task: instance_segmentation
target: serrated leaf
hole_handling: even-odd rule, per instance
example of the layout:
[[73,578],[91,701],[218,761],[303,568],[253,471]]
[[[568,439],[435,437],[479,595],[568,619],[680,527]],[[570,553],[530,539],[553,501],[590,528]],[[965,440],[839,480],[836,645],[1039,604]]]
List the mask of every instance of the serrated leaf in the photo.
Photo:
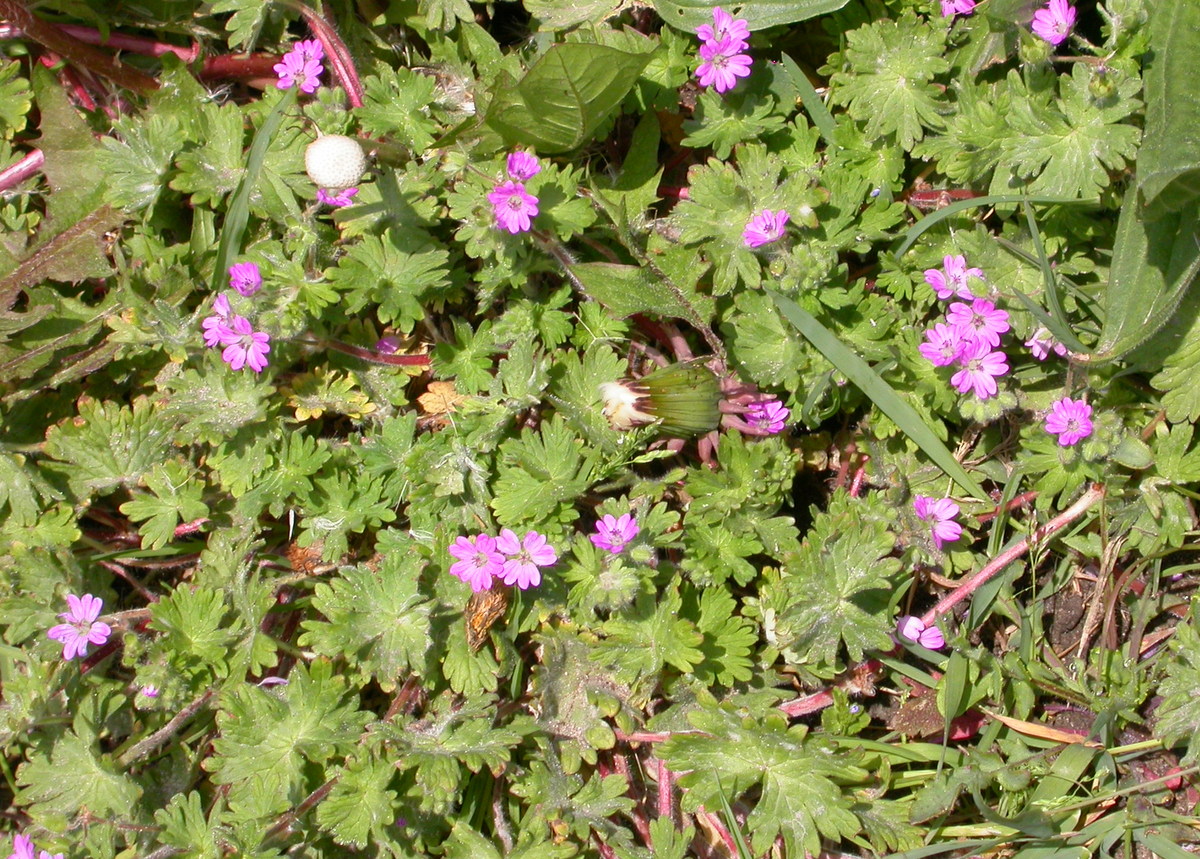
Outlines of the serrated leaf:
[[644,594],[637,599],[634,606],[605,622],[602,627],[604,638],[594,650],[592,658],[598,662],[615,666],[618,679],[632,685],[656,685],[663,670],[669,665],[686,676],[705,658],[700,648],[704,638],[692,622],[678,616],[683,602],[676,586],[654,594]]
[[144,547],[154,549],[163,547],[173,540],[176,526],[181,522],[188,522],[207,516],[208,508],[202,499],[204,483],[195,476],[194,469],[176,460],[157,465],[143,480],[154,495],[148,496],[141,493],[118,508],[133,521],[143,523],[139,528]]
[[425,317],[425,303],[433,293],[449,285],[448,251],[434,247],[420,232],[389,229],[382,237],[364,236],[339,260],[338,265],[327,272],[328,278],[344,296],[346,312],[356,312],[370,304],[377,304],[379,318],[406,333]]
[[21,795],[22,803],[30,805],[35,814],[59,814],[71,817],[85,809],[90,814],[121,819],[134,813],[134,805],[141,796],[141,788],[106,760],[96,757],[89,745],[72,732],[61,736],[47,752],[36,751],[17,771],[17,782],[22,788]]
[[419,592],[419,575],[426,564],[410,542],[392,530],[381,533],[376,549],[383,557],[376,565],[344,569],[327,583],[317,584],[312,605],[326,620],[304,620],[300,644],[326,656],[347,658],[352,675],[363,685],[373,676],[385,692],[393,692],[398,681],[409,671],[423,666],[425,654],[430,645],[430,601]]
[[[221,855],[216,843],[216,830],[206,818],[199,793],[193,790],[186,794],[176,794],[165,807],[155,810],[154,819],[161,829],[156,835],[158,843],[187,851],[188,859],[217,859]],[[217,810],[222,806],[218,803]]]
[[1186,751],[1181,761],[1182,766],[1189,766],[1200,760],[1200,697],[1195,693],[1200,686],[1200,635],[1190,622],[1177,625],[1170,646],[1170,657],[1165,666],[1165,676],[1158,689],[1163,700],[1155,712],[1154,735],[1161,738],[1167,746],[1186,744]]
[[164,635],[163,644],[175,669],[189,676],[212,676],[223,677],[227,675],[230,649],[238,634],[237,626],[224,622],[228,611],[223,594],[214,590],[181,586],[151,606],[151,627]]
[[359,849],[365,848],[373,836],[385,843],[388,839],[385,829],[392,826],[396,818],[396,791],[386,789],[396,771],[391,762],[378,760],[373,756],[368,756],[364,762],[354,761],[340,773],[337,783],[317,808],[316,819],[321,828],[330,833],[338,844]]
[[28,81],[19,76],[21,63],[14,60],[0,66],[0,136],[4,139],[12,139],[14,133],[23,129],[26,123],[26,115],[32,105],[32,94]]
[[595,456],[584,453],[583,446],[562,418],[557,415],[543,423],[538,432],[525,430],[519,438],[506,441],[500,448],[500,464],[491,505],[500,523],[508,527],[554,519],[567,524],[579,517],[572,503],[590,485]]
[[364,78],[364,105],[355,111],[363,129],[367,134],[392,138],[415,152],[424,152],[432,143],[439,126],[428,116],[428,108],[433,101],[436,81],[433,77],[412,72],[406,68],[401,67],[393,69],[382,69],[379,74]]
[[583,145],[624,99],[649,61],[650,53],[632,53],[597,44],[566,43],[552,45],[518,82],[502,71],[490,91],[492,97],[482,120],[510,144],[523,143],[544,154],[565,152]]
[[862,827],[850,810],[851,804],[837,783],[864,779],[867,773],[857,765],[853,754],[843,750],[835,754],[818,742],[807,737],[808,727],[799,724],[789,728],[783,714],[767,714],[761,721],[735,712],[729,704],[717,708],[694,711],[688,719],[700,733],[676,733],[657,749],[672,771],[684,772],[678,783],[687,790],[682,803],[686,810],[721,807],[720,791],[728,791],[730,801],[760,785],[761,793],[745,823],[745,831],[752,834],[752,848],[756,856],[769,849],[777,836],[782,836],[788,855],[818,855],[823,837],[836,841],[856,836]]

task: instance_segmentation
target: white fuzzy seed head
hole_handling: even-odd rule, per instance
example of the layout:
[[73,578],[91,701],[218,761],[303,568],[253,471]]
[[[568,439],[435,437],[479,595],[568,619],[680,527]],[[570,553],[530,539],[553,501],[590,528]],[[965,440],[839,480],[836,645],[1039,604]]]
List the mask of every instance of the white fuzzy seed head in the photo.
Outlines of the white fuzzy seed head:
[[325,135],[309,144],[304,155],[307,174],[317,187],[332,191],[340,191],[357,185],[366,169],[367,160],[362,148],[355,139],[341,135]]

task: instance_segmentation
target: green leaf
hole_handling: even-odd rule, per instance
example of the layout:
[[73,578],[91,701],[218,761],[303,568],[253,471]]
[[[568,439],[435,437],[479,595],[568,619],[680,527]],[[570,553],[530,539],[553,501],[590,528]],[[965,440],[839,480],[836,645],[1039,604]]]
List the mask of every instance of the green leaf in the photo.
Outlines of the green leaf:
[[121,138],[106,136],[100,140],[105,149],[98,161],[99,168],[110,178],[105,190],[106,200],[113,206],[137,210],[153,205],[166,185],[174,159],[182,143],[183,131],[175,117],[165,113],[155,113],[143,122],[128,120],[117,124],[115,130]]
[[376,564],[345,569],[327,583],[319,583],[314,590],[313,606],[326,620],[304,620],[300,644],[326,656],[345,656],[350,674],[362,685],[374,677],[385,692],[394,692],[398,679],[423,666],[426,652],[430,645],[430,602],[418,590],[420,574],[426,563],[411,541],[396,531],[381,532],[376,548],[383,558]]
[[[751,31],[758,30],[777,25],[793,23],[836,11],[847,4],[848,0],[755,0],[755,2],[744,4],[737,17],[747,22]],[[679,29],[694,33],[699,24],[712,24],[712,8],[722,5],[723,0],[652,0],[654,7],[665,22]]]
[[369,76],[363,80],[364,105],[356,110],[363,131],[374,136],[386,136],[416,152],[423,152],[432,144],[439,127],[427,114],[434,97],[436,81],[432,76],[415,73],[403,67],[381,69],[378,75]]
[[691,621],[678,617],[682,602],[677,586],[661,590],[656,594],[643,594],[636,601],[634,606],[606,622],[602,627],[605,637],[596,647],[592,655],[594,661],[615,666],[619,680],[630,684],[657,685],[660,673],[669,665],[686,676],[705,658],[700,646],[704,638]]
[[125,819],[134,814],[134,807],[141,795],[141,790],[134,782],[105,759],[96,757],[87,743],[71,732],[58,739],[47,752],[37,751],[16,771],[17,782],[23,789],[20,794],[23,805],[30,805],[33,815],[58,814],[70,817],[84,810],[93,815]]
[[867,773],[857,764],[856,755],[843,750],[835,755],[819,741],[808,738],[806,725],[788,726],[784,715],[771,712],[759,720],[736,711],[730,704],[723,704],[690,713],[689,720],[699,733],[676,733],[658,748],[660,755],[672,770],[684,773],[678,782],[686,791],[682,803],[684,810],[719,808],[722,789],[739,797],[757,786],[762,791],[745,823],[745,830],[752,834],[753,855],[761,855],[780,834],[789,855],[819,854],[823,837],[835,841],[856,836],[862,827],[850,810],[851,804],[837,784],[865,779]]
[[1200,635],[1191,622],[1177,625],[1170,645],[1169,658],[1165,666],[1165,676],[1158,689],[1163,699],[1155,714],[1154,735],[1170,746],[1186,744],[1186,752],[1181,762],[1184,767],[1200,762],[1200,697],[1195,693],[1200,686]]
[[1193,206],[1182,212],[1169,213],[1152,222],[1147,221],[1136,193],[1127,193],[1122,204],[1108,285],[1105,295],[1105,316],[1100,338],[1087,360],[1099,363],[1114,361],[1128,354],[1161,329],[1173,315],[1200,269],[1200,249],[1195,238],[1200,230],[1200,210]]
[[391,840],[387,830],[396,822],[397,792],[386,788],[395,774],[395,765],[390,761],[377,760],[373,755],[365,755],[363,761],[353,760],[340,774],[337,783],[317,808],[316,819],[322,829],[331,833],[338,844],[362,850],[374,838],[383,843]]
[[693,317],[693,301],[705,304],[709,302],[689,288],[681,294],[640,266],[597,262],[593,263],[576,263],[568,268],[580,282],[587,293],[606,307],[616,316],[625,317],[640,313],[651,312],[660,317],[689,319]]
[[[217,859],[221,854],[216,844],[217,828],[206,818],[200,794],[194,790],[186,794],[176,794],[165,807],[155,810],[154,819],[161,829],[156,835],[158,842],[164,845],[187,851],[188,859]],[[224,806],[219,800],[213,807],[214,824]]]
[[151,627],[165,636],[161,643],[173,664],[173,669],[190,677],[201,676],[206,678],[228,676],[230,649],[238,634],[237,626],[225,622],[228,610],[222,593],[208,588],[181,586],[151,606]]
[[118,508],[133,521],[143,523],[139,528],[144,547],[152,549],[161,548],[173,540],[176,526],[181,522],[188,522],[208,516],[209,509],[202,499],[204,483],[195,476],[194,469],[174,459],[156,466],[143,480],[154,495],[138,495]]
[[340,557],[348,551],[348,534],[362,533],[366,530],[394,520],[396,515],[389,502],[383,501],[382,480],[341,472],[316,479],[314,496],[306,507],[303,531],[296,543],[304,547],[322,543],[322,556],[328,560]]
[[906,151],[922,138],[925,129],[939,127],[939,90],[931,80],[950,68],[945,56],[945,27],[934,27],[908,10],[897,20],[883,19],[846,33],[847,44],[842,56],[843,69],[834,59],[825,69],[833,72],[830,81],[832,102],[846,105],[851,116],[866,123],[864,132],[869,140],[892,136]]
[[512,527],[525,524],[534,524],[553,519],[565,523],[573,521],[579,516],[572,505],[590,484],[596,456],[590,451],[585,455],[582,445],[564,419],[556,415],[549,421],[543,422],[538,433],[528,430],[523,431],[519,438],[506,441],[500,447],[500,463],[491,505],[501,525]]
[[[223,202],[225,197],[237,188],[244,175],[243,159],[244,151],[245,117],[236,105],[204,102],[197,111],[197,143],[178,156],[177,163],[179,174],[169,183],[172,189],[191,195],[192,204],[199,206],[215,206]],[[228,276],[224,268],[220,270],[222,281]]]
[[1145,220],[1152,221],[1193,204],[1200,195],[1200,91],[1193,85],[1190,59],[1200,55],[1200,4],[1159,2],[1149,5],[1149,39],[1154,48],[1146,56],[1144,73],[1146,102],[1144,143],[1138,154],[1137,174],[1138,190],[1146,207]]
[[23,130],[26,124],[26,115],[32,105],[32,94],[28,81],[19,76],[21,65],[16,59],[0,66],[0,138],[11,140],[15,132]]
[[625,98],[650,58],[649,53],[632,53],[597,44],[570,43],[552,45],[518,82],[505,72],[501,72],[490,90],[491,100],[484,115],[484,122],[500,134],[507,144],[525,144],[547,154],[570,151],[584,144]]
[[776,293],[767,291],[783,315],[795,327],[883,412],[932,460],[964,489],[981,500],[988,500],[988,496],[908,403],[903,400],[866,362],[851,350],[817,320],[792,301]]

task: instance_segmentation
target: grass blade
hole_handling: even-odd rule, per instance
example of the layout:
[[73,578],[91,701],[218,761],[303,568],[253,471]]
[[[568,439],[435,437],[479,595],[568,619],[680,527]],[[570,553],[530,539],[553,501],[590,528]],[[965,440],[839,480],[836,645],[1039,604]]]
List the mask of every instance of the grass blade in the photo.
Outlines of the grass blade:
[[802,104],[813,124],[817,128],[826,144],[832,145],[835,128],[835,121],[808,78],[795,61],[784,52],[781,56],[781,62],[790,79],[799,92]]
[[909,404],[861,358],[809,313],[787,298],[768,290],[770,296],[786,319],[885,414],[936,464],[962,488],[980,500],[989,501],[989,497]]
[[1094,199],[1086,199],[1043,196],[1013,195],[986,195],[956,202],[938,210],[925,217],[910,227],[901,243],[894,252],[897,258],[903,256],[913,245],[921,235],[944,220],[970,208],[1022,203],[1063,204],[1085,204],[1096,205],[1098,201]]

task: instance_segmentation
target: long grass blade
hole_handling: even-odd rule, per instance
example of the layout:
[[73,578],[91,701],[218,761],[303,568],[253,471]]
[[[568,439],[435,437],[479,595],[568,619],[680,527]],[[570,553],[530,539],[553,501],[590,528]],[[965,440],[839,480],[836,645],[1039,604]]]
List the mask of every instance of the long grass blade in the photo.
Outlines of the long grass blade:
[[830,112],[803,71],[785,52],[781,56],[781,62],[790,79],[799,92],[802,105],[826,144],[832,145],[836,124]]
[[1011,195],[986,195],[953,203],[930,214],[913,225],[905,234],[904,238],[894,252],[897,258],[906,253],[922,234],[945,220],[967,209],[1000,205],[1024,203],[1061,204],[1076,204],[1095,205],[1099,202],[1094,199],[1085,199],[1043,196]]
[[916,411],[859,356],[810,314],[789,299],[769,290],[769,294],[786,319],[885,414],[936,464],[962,488],[980,500],[989,501],[989,497],[921,418]]

